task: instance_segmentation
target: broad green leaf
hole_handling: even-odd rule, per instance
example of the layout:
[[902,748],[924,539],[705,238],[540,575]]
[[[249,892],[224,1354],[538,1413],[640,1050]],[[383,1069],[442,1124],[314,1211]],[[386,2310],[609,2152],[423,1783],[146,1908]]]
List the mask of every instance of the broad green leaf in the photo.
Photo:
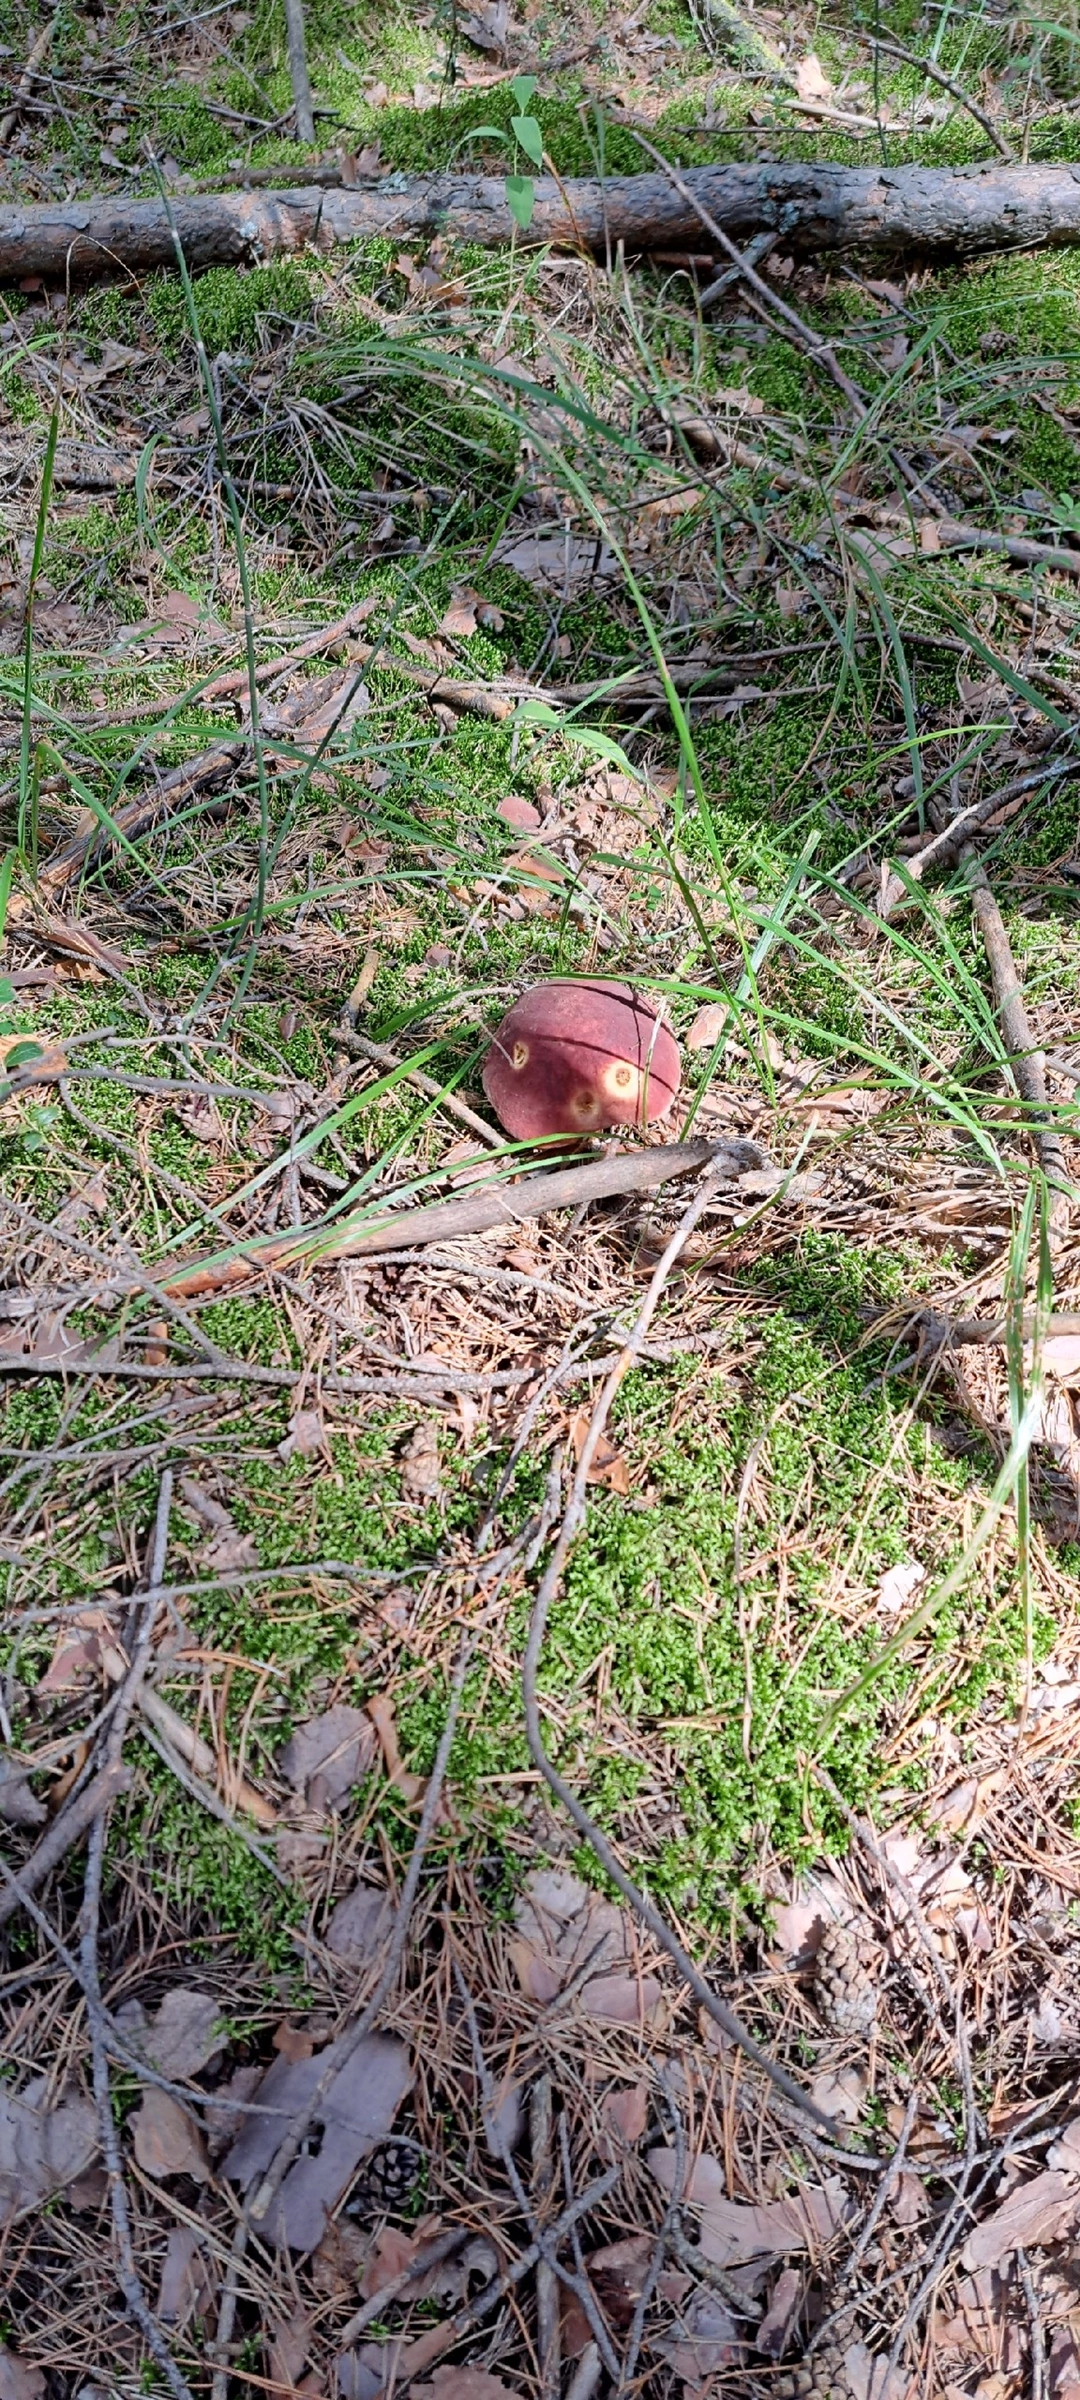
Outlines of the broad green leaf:
[[527,110],[537,87],[537,78],[529,75],[520,75],[513,78],[510,85],[510,90],[519,111],[523,112]]
[[538,170],[543,164],[543,134],[538,121],[532,116],[516,115],[511,118],[511,130],[521,148]]
[[514,175],[506,178],[504,187],[507,204],[521,231],[528,230],[533,215],[535,196],[533,178]]

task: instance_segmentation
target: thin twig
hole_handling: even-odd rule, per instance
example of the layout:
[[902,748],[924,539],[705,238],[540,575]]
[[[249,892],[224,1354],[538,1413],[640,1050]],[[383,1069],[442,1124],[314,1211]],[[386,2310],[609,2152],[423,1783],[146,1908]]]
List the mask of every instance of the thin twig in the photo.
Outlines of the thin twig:
[[[86,1998],[91,2052],[93,2088],[106,2171],[117,2256],[115,2272],[124,2300],[175,2400],[194,2400],[189,2385],[174,2361],[169,2344],[145,2298],[135,2258],[119,2134],[113,2110],[97,1951],[106,1818],[102,1811],[92,1824],[83,1901],[80,1943],[81,1980]],[[129,1718],[147,1664],[163,1580],[173,1482],[172,1471],[167,1469],[161,1480],[145,1596],[137,1604],[130,1665],[106,1735],[106,1764],[119,1762]]]
[[1030,2400],[1047,2400],[1047,2368],[1041,2311],[1030,2263],[1025,2250],[1020,2247],[1017,2252],[1017,2263],[1028,2312],[1031,2374],[1030,2379]]
[[339,2351],[348,2347],[372,2324],[383,2316],[387,2307],[404,2292],[411,2283],[458,2254],[469,2239],[468,2228],[456,2226],[422,2245],[411,2260],[391,2279],[361,2305],[340,2332],[334,2336]]
[[877,35],[862,35],[863,39],[875,50],[908,64],[947,91],[981,128],[1004,161],[1015,164],[1015,155],[1010,145],[989,117],[952,77],[933,61],[911,51],[893,38],[886,40]]
[[568,1553],[584,1523],[588,1477],[615,1395],[638,1356],[665,1285],[691,1232],[715,1195],[715,1176],[706,1175],[658,1262],[627,1341],[594,1406],[571,1492],[549,1562],[533,1603],[522,1675],[526,1731],[531,1756],[552,1791],[565,1807],[613,1883],[669,1957],[695,1997],[724,2033],[755,2063],[790,2104],[833,2137],[837,2125],[788,2072],[771,2058],[702,1976],[659,1910],[631,1879],[614,1850],[574,1792],[549,1759],[543,1740],[537,1676],[549,1611],[558,1590]]
[[[530,2094],[529,2117],[534,2209],[538,2222],[545,2223],[550,2213],[554,2176],[552,2148],[552,2085],[549,2073],[539,2075]],[[561,2345],[558,2283],[553,2266],[541,2256],[536,2270],[537,2336],[542,2400],[558,2400],[560,2385]]]

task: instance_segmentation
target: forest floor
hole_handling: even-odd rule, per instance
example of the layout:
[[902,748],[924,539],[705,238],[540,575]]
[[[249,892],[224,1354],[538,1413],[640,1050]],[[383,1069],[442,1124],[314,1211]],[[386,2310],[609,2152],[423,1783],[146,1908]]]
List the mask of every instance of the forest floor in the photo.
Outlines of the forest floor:
[[[762,256],[761,283],[701,298],[726,261],[636,261],[377,243],[256,268],[0,294],[0,1363],[0,1563],[4,1569],[0,2400],[109,2400],[146,2391],[370,2400],[422,2377],[440,2400],[589,2400],[597,2389],[880,2400],[1053,2400],[1080,2389],[1080,1610],[1080,1233],[1077,1122],[1080,253],[1008,256],[940,272]],[[887,23],[702,0],[386,10],[315,0],[307,19],[320,162],[354,181],[470,161],[525,174],[532,120],[559,176],[674,164],[764,156],[881,163],[1080,157],[1076,24],[904,0]],[[303,179],[279,8],[70,5],[12,8],[3,29],[10,87],[48,23],[34,81],[0,135],[0,200]],[[505,1147],[480,1089],[485,1036],[528,985],[561,973],[630,979],[663,1005],[685,1049],[680,1100],[646,1144],[706,1136],[729,1163],[640,1315],[694,1181],[443,1241],[411,1238],[410,1208],[468,1193]],[[572,1822],[527,1741],[522,1676],[529,1621],[609,1371],[630,1339],[539,1656],[543,1739],[592,1822]],[[594,1830],[817,2115],[768,2081],[605,1877]],[[1041,1112],[1001,1019],[1002,976],[1019,984],[1046,1070]],[[346,1251],[394,1211],[401,1247],[368,1259]],[[854,410],[822,366],[822,336],[863,398]]]

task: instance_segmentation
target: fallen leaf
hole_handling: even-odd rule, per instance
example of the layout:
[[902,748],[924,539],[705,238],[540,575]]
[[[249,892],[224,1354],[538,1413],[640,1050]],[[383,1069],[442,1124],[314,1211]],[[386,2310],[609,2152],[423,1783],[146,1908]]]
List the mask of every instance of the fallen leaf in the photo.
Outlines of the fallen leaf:
[[328,1455],[328,1443],[324,1421],[320,1409],[304,1409],[298,1411],[289,1421],[287,1437],[278,1445],[278,1455],[284,1458],[295,1455],[304,1460],[320,1455]]
[[268,2330],[267,2353],[267,2370],[271,2386],[279,2393],[292,2391],[298,2383],[308,2359],[314,2338],[314,2330],[310,2316],[302,2305],[297,2304],[286,2318],[272,2318]]
[[918,1562],[904,1561],[891,1567],[884,1574],[878,1589],[877,1603],[880,1613],[892,1615],[902,1612],[926,1578],[926,1568]]
[[[624,1457],[606,1435],[602,1435],[594,1453],[587,1477],[588,1484],[601,1486],[621,1496],[628,1496],[630,1491],[630,1476]],[[591,1420],[589,1410],[581,1409],[570,1419],[569,1432],[576,1460],[580,1462]]]
[[20,1087],[55,1081],[66,1073],[68,1065],[67,1053],[58,1046],[40,1041],[29,1034],[0,1035],[0,1065],[8,1078],[19,1077]]
[[367,1713],[378,1739],[388,1780],[399,1790],[407,1803],[412,1804],[420,1798],[425,1788],[425,1780],[406,1769],[401,1757],[392,1700],[387,1694],[374,1695],[366,1705]]
[[135,2159],[145,2173],[157,2180],[185,2173],[201,2183],[209,2179],[210,2169],[200,2129],[191,2111],[169,2094],[156,2087],[145,2090],[140,2106],[132,2118],[131,2127]]
[[[505,53],[509,14],[508,0],[473,0],[468,9],[456,17],[457,32],[484,54],[502,58]],[[466,2395],[458,2394],[456,2400],[466,2400]],[[476,2395],[476,2400],[482,2400],[482,2395]]]
[[1051,2400],[1066,2400],[1066,2395],[1080,2394],[1080,2349],[1076,2335],[1069,2325],[1061,2325],[1055,2328],[1051,2339],[1049,2355],[1049,2380]]
[[632,2234],[614,2243],[600,2247],[589,2254],[586,2260],[589,2278],[601,2301],[605,2314],[620,2331],[631,2323],[651,2266],[655,2249],[655,2238],[648,2234]]
[[755,2348],[776,2361],[783,2355],[802,2306],[805,2289],[802,2275],[794,2268],[785,2268],[778,2277],[766,2311],[756,2331]]
[[508,854],[504,870],[514,878],[514,897],[521,907],[532,913],[553,918],[559,915],[569,894],[567,875],[563,863],[548,852],[537,849],[524,849]]
[[840,1881],[826,1873],[807,1879],[799,1895],[791,1900],[778,1902],[772,1910],[773,1930],[770,1952],[791,1964],[803,1965],[816,1955],[828,1926],[852,1924],[855,1914],[853,1904]]
[[816,2077],[811,2086],[811,2096],[817,2106],[831,2116],[844,2123],[857,2123],[869,2085],[868,2072],[860,2066],[852,2065],[847,2067],[825,2071]]
[[217,1996],[194,1987],[179,1984],[166,1992],[156,2012],[148,2018],[139,2003],[127,2003],[117,2013],[117,2018],[133,2048],[170,2081],[189,2082],[225,2048],[228,2037],[223,2024],[223,2003]]
[[902,2170],[897,2177],[890,2196],[890,2212],[897,2226],[909,2228],[919,2223],[929,2212],[929,2204],[923,2179],[911,2171]]
[[308,2060],[291,2064],[280,2057],[269,2067],[258,2089],[257,2102],[224,2161],[222,2172],[245,2190],[268,2168],[279,2144],[283,2123],[306,2108],[325,2075],[330,2077],[312,2129],[319,2148],[297,2158],[285,2177],[269,2229],[276,2242],[305,2255],[317,2248],[332,2212],[352,2181],[359,2163],[389,2133],[399,2106],[412,2086],[412,2071],[405,2045],[390,2035],[367,2035],[348,2057],[344,2038]]
[[19,2095],[6,2085],[0,2085],[0,2227],[14,2223],[83,2175],[97,2156],[99,2145],[97,2118],[93,2102],[72,2088],[48,2105],[49,2080],[41,2075],[27,2084]]
[[834,88],[815,53],[811,52],[798,62],[796,70],[796,89],[798,98],[803,101],[826,101],[832,96]]
[[924,517],[918,521],[919,543],[920,551],[923,556],[934,557],[941,555],[942,545],[937,520],[932,517]]
[[216,2265],[205,2244],[205,2238],[192,2224],[180,2223],[170,2227],[161,2273],[156,2312],[161,2322],[171,2329],[182,2330],[193,2317],[208,2318],[216,2294],[218,2275]]
[[640,1976],[613,1975],[590,1979],[582,1985],[580,1994],[581,2006],[590,2015],[606,2022],[633,2026],[655,2022],[662,2006],[662,1987],[656,1978],[648,1975]]
[[714,1046],[732,1015],[730,1009],[721,1003],[704,1004],[697,1013],[685,1037],[685,1046],[689,1051],[694,1052]]
[[1080,1335],[1051,1335],[1045,1340],[1042,1350],[1042,1363],[1045,1369],[1053,1373],[1060,1381],[1067,1382],[1080,1373]]
[[844,2354],[844,2369],[851,2400],[915,2400],[915,2391],[907,2374],[898,2368],[890,2369],[886,2357],[873,2355],[864,2343],[851,2344]]
[[649,2113],[649,2086],[644,2080],[630,2086],[608,2092],[601,2103],[600,2112],[602,2131],[598,2146],[602,2156],[610,2160],[618,2157],[623,2150],[635,2146],[645,2134]]
[[339,1807],[374,1764],[376,1745],[375,1731],[368,1711],[340,1702],[322,1715],[306,1721],[294,1731],[281,1753],[279,1764],[282,1775],[294,1791],[303,1793],[306,1807],[321,1814]]
[[528,1996],[542,2004],[552,2001],[572,1977],[579,1986],[582,1970],[624,1968],[632,1953],[632,1931],[622,1911],[563,1869],[546,1868],[531,1873],[515,1905],[515,1932],[509,1943],[511,1961],[521,1986]]
[[438,1422],[428,1419],[416,1426],[400,1455],[402,1479],[407,1490],[423,1498],[436,1498],[441,1492],[438,1431]]
[[[703,2208],[698,2239],[705,2256],[722,2267],[761,2257],[779,2257],[801,2250],[815,2251],[843,2228],[849,2209],[845,2186],[838,2176],[831,2177],[820,2187],[806,2189],[795,2196],[755,2205],[733,2202],[727,2198],[725,2173],[721,2162],[706,2152],[696,2161],[685,2196],[688,2203]],[[648,2164],[656,2180],[670,2197],[674,2192],[678,2160],[674,2150],[659,2147],[648,2154]]]
[[440,622],[438,630],[442,636],[467,638],[476,632],[478,623],[492,623],[496,617],[499,623],[493,626],[494,631],[501,628],[503,614],[484,601],[479,593],[469,586],[453,590],[449,604]]
[[518,2400],[518,2395],[501,2379],[477,2368],[465,2365],[436,2368],[430,2383],[416,2386],[417,2400]]
[[193,439],[210,429],[210,415],[207,408],[201,406],[173,421],[172,432],[185,440]]
[[991,1800],[1008,1783],[1008,1770],[996,1769],[981,1777],[968,1778],[928,1804],[926,1811],[927,1821],[940,1832],[973,1834],[980,1828],[987,1814]]
[[5,2344],[0,2344],[0,2400],[43,2400],[46,2388],[44,2372],[12,2353]]
[[1046,2153],[1047,2165],[1052,2169],[1059,2169],[1072,2174],[1080,2175],[1080,2116],[1070,2121]]
[[576,536],[568,530],[564,533],[556,531],[504,533],[491,555],[495,561],[510,568],[529,584],[569,597],[596,584],[611,583],[620,573],[618,558],[601,539]]
[[682,2379],[685,2395],[696,2395],[725,2366],[739,2365],[743,2352],[735,2319],[718,2294],[704,2288],[694,2292],[669,2330],[653,2338],[650,2346],[666,2363],[673,2373]]
[[542,822],[541,814],[531,803],[517,795],[509,794],[499,804],[497,812],[502,820],[518,831],[531,831],[539,829]]
[[326,1948],[349,1965],[365,1964],[378,1952],[391,1930],[397,1912],[386,1889],[361,1882],[335,1907],[325,1929],[323,1940]]
[[277,706],[268,704],[260,710],[260,724],[263,735],[309,755],[323,748],[334,737],[346,734],[370,711],[370,694],[353,667],[345,667],[317,680],[304,682],[299,691]]
[[1002,2205],[973,2229],[960,2256],[965,2269],[994,2268],[1019,2247],[1028,2250],[1060,2239],[1075,2226],[1080,2210],[1080,2184],[1072,2175],[1059,2169],[1047,2169],[1010,2193]]

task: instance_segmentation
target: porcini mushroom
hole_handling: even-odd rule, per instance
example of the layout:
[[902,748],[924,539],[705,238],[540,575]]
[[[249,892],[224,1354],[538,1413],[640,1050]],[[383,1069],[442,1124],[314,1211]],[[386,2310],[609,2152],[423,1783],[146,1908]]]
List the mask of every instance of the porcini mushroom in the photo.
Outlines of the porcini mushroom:
[[493,1036],[483,1072],[484,1091],[505,1130],[517,1140],[538,1140],[559,1135],[585,1136],[617,1124],[642,1126],[665,1115],[678,1091],[681,1064],[678,1043],[651,1003],[620,982],[558,979],[534,987],[513,1005]]

